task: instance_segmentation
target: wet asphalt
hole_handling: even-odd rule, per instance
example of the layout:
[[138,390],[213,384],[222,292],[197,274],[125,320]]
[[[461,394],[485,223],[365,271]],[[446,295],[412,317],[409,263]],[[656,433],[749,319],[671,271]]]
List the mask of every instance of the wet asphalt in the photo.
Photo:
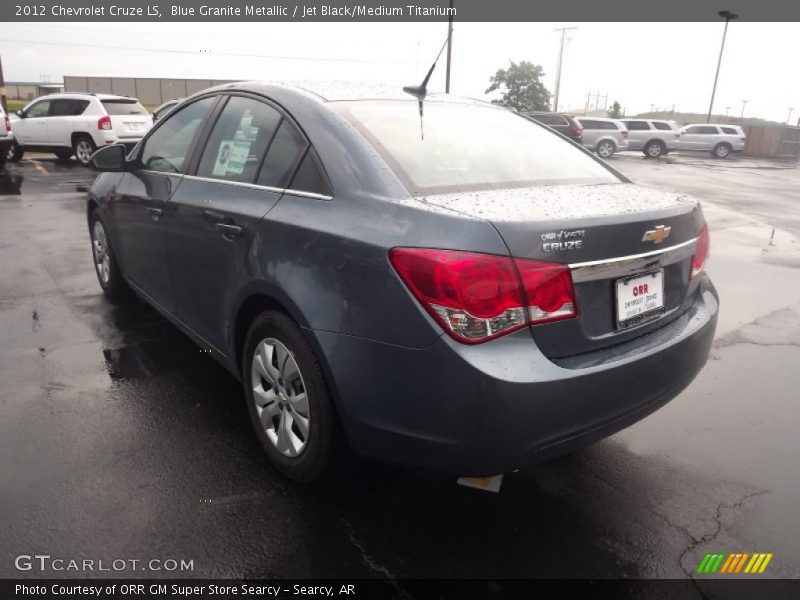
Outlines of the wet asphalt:
[[21,554],[46,554],[61,558],[193,560],[192,572],[122,570],[111,575],[194,577],[690,577],[706,552],[773,552],[766,577],[800,577],[800,482],[797,458],[800,445],[800,171],[757,161],[674,157],[655,163],[633,154],[614,158],[612,164],[636,181],[701,196],[712,233],[711,274],[721,294],[719,331],[707,367],[684,393],[646,420],[582,451],[506,476],[499,494],[463,488],[453,478],[355,460],[337,480],[309,488],[285,482],[265,461],[252,433],[238,383],[146,304],[115,307],[102,297],[93,269],[83,199],[94,174],[71,161],[57,161],[44,155],[0,168],[0,566],[0,577],[106,576],[110,573],[16,571],[13,558]]

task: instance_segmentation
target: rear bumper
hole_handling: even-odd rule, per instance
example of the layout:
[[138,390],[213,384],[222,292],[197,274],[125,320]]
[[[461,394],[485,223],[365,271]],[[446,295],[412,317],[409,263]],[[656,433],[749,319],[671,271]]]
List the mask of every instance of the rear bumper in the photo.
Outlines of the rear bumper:
[[504,473],[530,463],[540,461],[606,437],[643,418],[673,398],[691,382],[706,362],[716,327],[718,304],[715,290],[707,279],[702,280],[692,307],[680,317],[661,328],[624,345],[556,363],[541,354],[527,329],[479,346],[463,346],[443,336],[426,349],[410,349],[334,333],[307,331],[323,354],[345,429],[354,451],[371,458],[464,475]]

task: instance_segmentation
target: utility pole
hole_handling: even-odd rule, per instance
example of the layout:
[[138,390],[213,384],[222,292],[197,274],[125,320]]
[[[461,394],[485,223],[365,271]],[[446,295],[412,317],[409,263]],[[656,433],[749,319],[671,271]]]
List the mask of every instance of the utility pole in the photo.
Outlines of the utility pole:
[[740,15],[727,11],[719,11],[719,16],[725,19],[725,25],[721,45],[716,72],[714,81],[707,119],[707,123],[711,123],[711,116],[713,108],[714,100],[718,79],[723,53],[729,21],[737,19]]
[[446,86],[445,91],[448,95],[450,92],[451,68],[452,43],[453,23],[453,15],[452,17],[454,0],[450,0],[449,6],[450,8],[450,13],[448,19],[448,32],[447,53],[446,76]]
[[8,115],[7,103],[7,99],[4,79],[2,67],[2,60],[0,57],[0,104],[4,112]]
[[786,123],[788,124],[786,125],[790,124],[791,119],[791,115],[794,109],[793,107],[790,107]]
[[560,48],[558,57],[556,81],[553,112],[558,112],[559,99],[563,58],[563,53],[566,35],[566,31],[578,29],[575,27],[565,27],[555,29],[553,30],[561,33]]
[[729,116],[729,112],[731,107],[729,106],[727,106],[725,110],[726,110],[725,114],[726,118]]
[[748,100],[742,100],[742,109],[741,113],[740,120],[743,121],[745,110],[746,105],[748,102]]

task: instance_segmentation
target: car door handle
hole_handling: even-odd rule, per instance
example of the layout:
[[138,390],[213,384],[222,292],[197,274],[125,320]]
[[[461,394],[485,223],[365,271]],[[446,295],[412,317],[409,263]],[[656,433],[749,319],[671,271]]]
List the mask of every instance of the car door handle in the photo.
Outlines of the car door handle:
[[151,207],[149,207],[145,210],[150,214],[154,221],[158,221],[158,220],[163,214],[163,210],[159,208]]
[[230,240],[242,234],[243,230],[241,226],[223,223],[215,223],[215,229],[221,234],[224,239]]

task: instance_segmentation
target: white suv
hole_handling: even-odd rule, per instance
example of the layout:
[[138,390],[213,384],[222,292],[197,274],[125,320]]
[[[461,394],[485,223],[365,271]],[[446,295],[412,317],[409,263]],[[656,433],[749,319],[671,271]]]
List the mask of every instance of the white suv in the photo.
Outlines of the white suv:
[[731,125],[697,124],[686,125],[681,130],[681,136],[679,147],[680,151],[701,151],[710,152],[712,156],[723,159],[728,157],[733,152],[742,152],[745,148],[746,136],[741,126]]
[[59,158],[66,159],[73,155],[84,165],[89,165],[91,156],[98,147],[118,143],[133,147],[153,125],[152,117],[136,98],[104,94],[76,93],[64,93],[43,96],[26,105],[11,122],[15,140],[9,155],[10,160],[19,160],[25,151],[54,152]]
[[583,128],[582,139],[583,145],[597,153],[601,158],[610,158],[615,152],[627,150],[629,132],[621,121],[609,118],[587,117],[578,117],[577,120]]
[[11,147],[13,143],[13,137],[10,126],[10,119],[1,106],[0,107],[0,167],[6,162]]
[[628,150],[641,150],[649,158],[657,158],[677,149],[681,134],[676,122],[672,121],[649,119],[625,119],[622,121],[629,130],[628,143]]

